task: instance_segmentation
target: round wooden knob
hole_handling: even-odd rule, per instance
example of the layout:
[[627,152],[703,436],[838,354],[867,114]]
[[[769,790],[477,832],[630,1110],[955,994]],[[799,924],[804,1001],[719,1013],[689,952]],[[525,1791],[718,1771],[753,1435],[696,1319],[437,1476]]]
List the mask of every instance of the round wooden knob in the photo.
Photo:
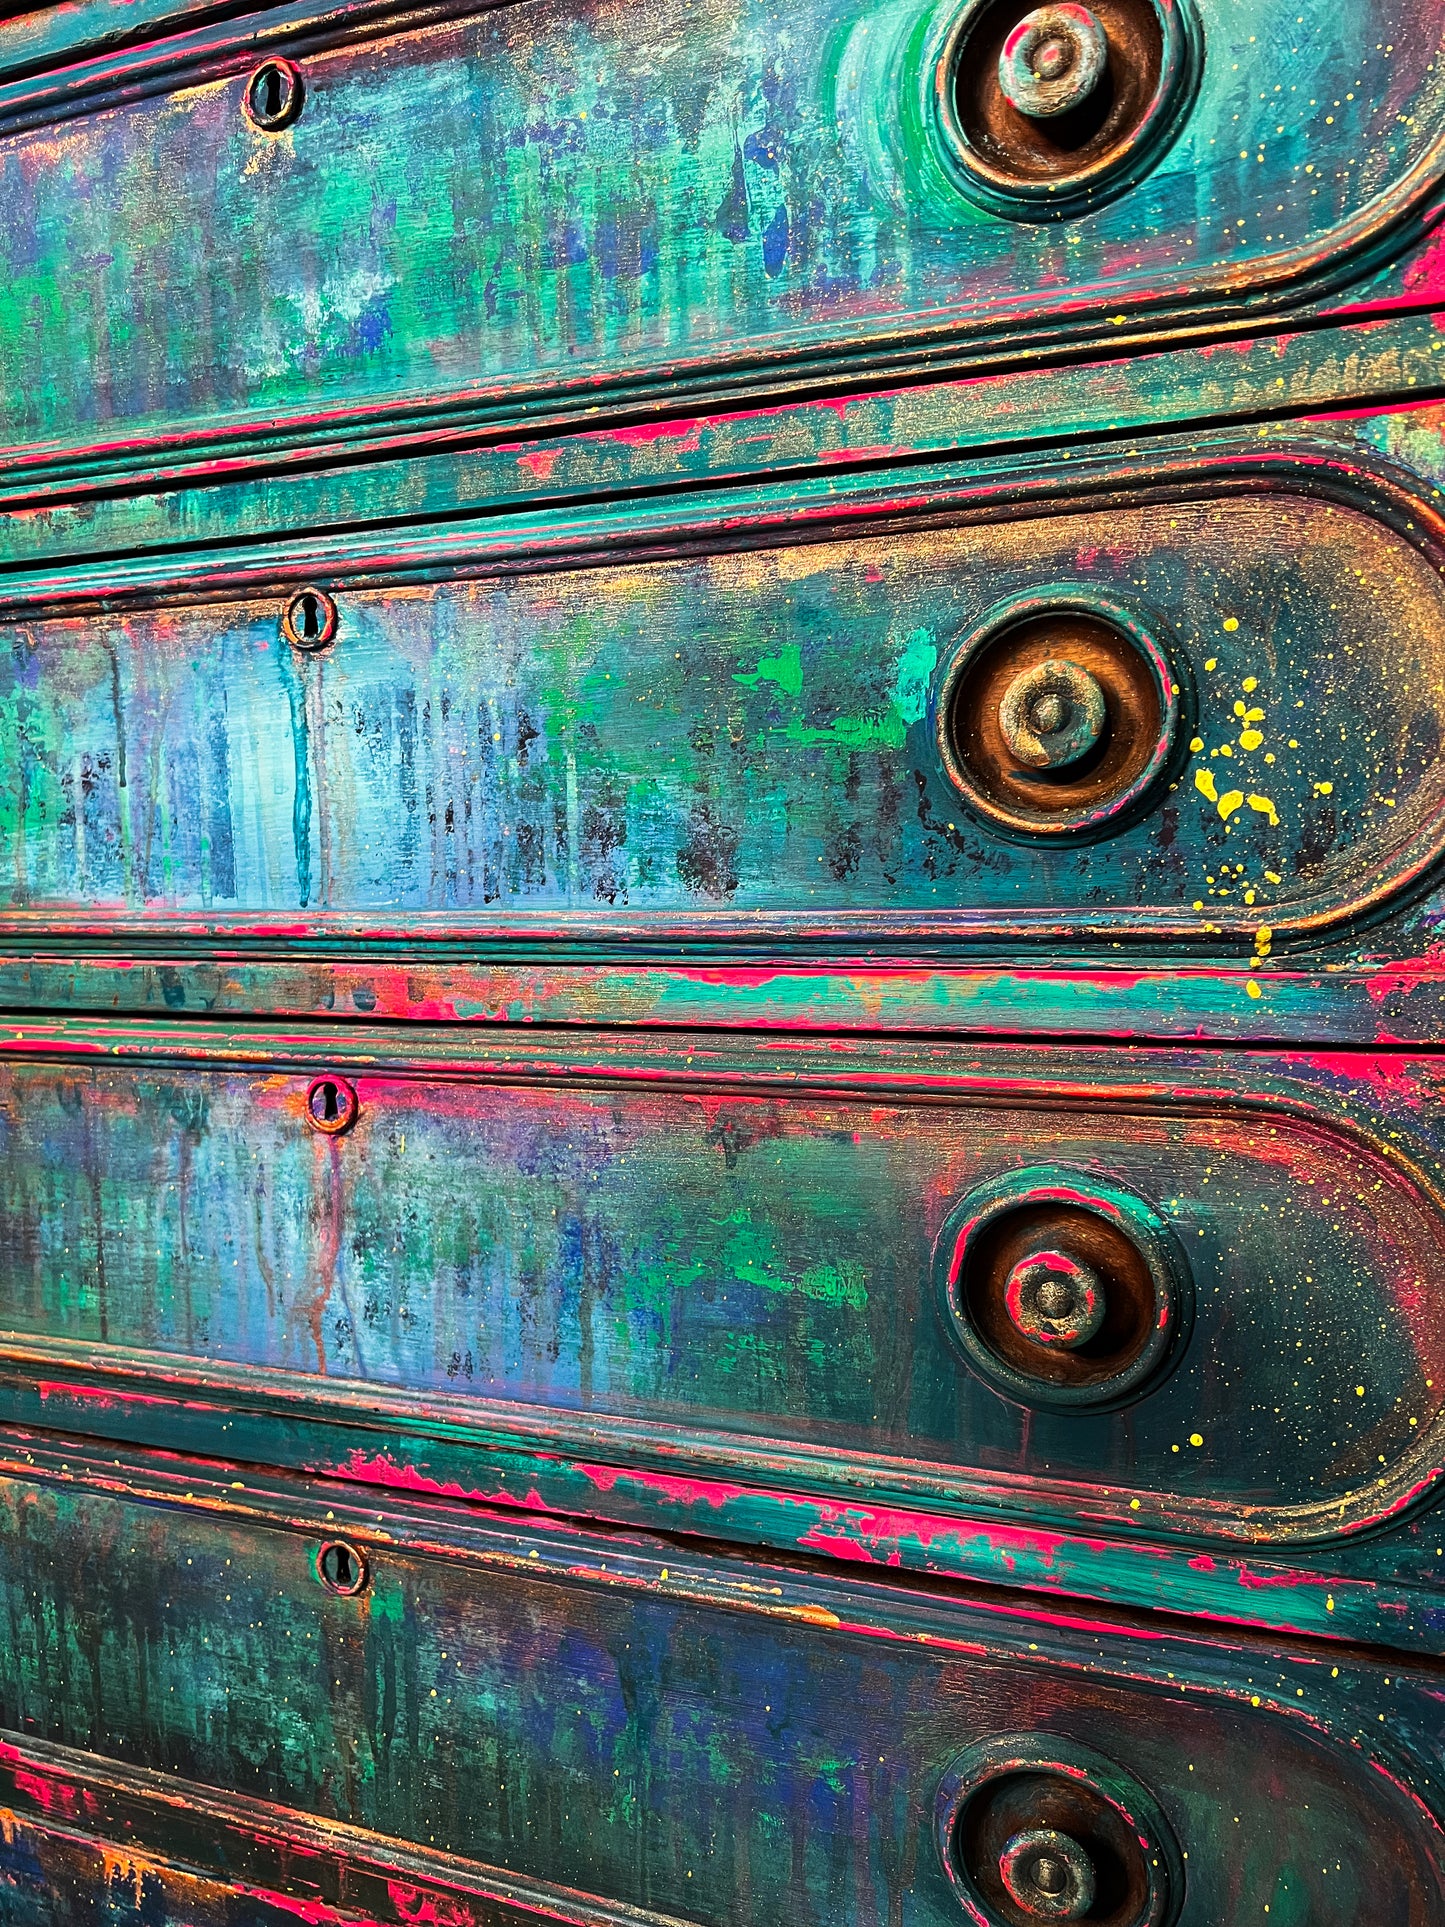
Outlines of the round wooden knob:
[[1008,34],[999,58],[999,83],[1005,97],[1019,112],[1035,119],[1050,119],[1068,113],[1088,100],[1098,86],[1108,64],[1108,42],[1100,20],[1086,7],[1074,3],[1035,8]]
[[1053,1921],[1083,1920],[1093,1905],[1096,1889],[1095,1867],[1089,1855],[1078,1841],[1052,1827],[1022,1830],[1008,1840],[1000,1856],[999,1873],[1004,1888],[1017,1907],[1030,1919]]

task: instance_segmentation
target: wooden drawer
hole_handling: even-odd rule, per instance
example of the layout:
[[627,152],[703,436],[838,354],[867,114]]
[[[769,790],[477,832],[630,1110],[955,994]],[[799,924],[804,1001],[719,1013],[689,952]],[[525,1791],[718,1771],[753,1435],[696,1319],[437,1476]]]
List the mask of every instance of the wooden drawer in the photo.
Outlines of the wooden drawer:
[[[565,1042],[373,1030],[277,1035],[158,1030],[65,1019],[9,1030],[2,1075],[4,1411],[11,1417],[243,1456],[486,1494],[571,1475],[567,1505],[627,1519],[650,1480],[657,1505],[696,1477],[698,1522],[729,1483],[870,1504],[1292,1556],[1410,1520],[1439,1480],[1445,1376],[1437,1061],[1084,1051],[578,1035]],[[1091,1330],[1050,1326],[1026,1299],[1057,1266],[1102,1300]]]
[[[964,940],[1021,953],[1153,944],[1267,960],[1276,948],[1332,941],[1418,901],[1441,852],[1445,628],[1438,515],[1380,467],[1372,477],[1315,442],[1284,466],[1236,443],[1199,465],[1102,468],[1084,501],[1032,499],[1022,477],[913,498],[905,472],[848,505],[855,534],[763,525],[741,550],[740,505],[610,530],[637,558],[605,562],[606,523],[585,552],[467,556],[440,530],[347,561],[350,586],[244,589],[272,563],[239,563],[225,577],[100,614],[56,611],[54,598],[12,610],[3,694],[14,722],[0,746],[0,783],[10,799],[0,850],[13,937],[214,940],[445,943],[537,937],[858,946],[912,957],[920,943]],[[1021,704],[1054,660],[1066,664],[1087,736],[1032,737]]]
[[359,1896],[384,1868],[411,1889],[411,1919],[475,1919],[440,1907],[441,1891],[508,1896],[553,1919],[593,1920],[603,1909],[642,1906],[649,1919],[720,1923],[1022,1923],[999,1894],[1000,1846],[1042,1823],[1068,1835],[1093,1861],[1101,1895],[1135,1883],[1109,1919],[1230,1927],[1276,1912],[1320,1926],[1432,1927],[1441,1907],[1439,1714],[1433,1678],[1360,1656],[1287,1646],[1276,1652],[1112,1620],[1046,1613],[577,1532],[462,1509],[394,1507],[381,1519],[344,1485],[283,1486],[239,1467],[176,1463],[149,1468],[36,1444],[30,1476],[6,1476],[0,1588],[11,1633],[0,1649],[0,1717],[12,1736],[4,1756],[23,1803],[65,1812],[82,1784],[94,1827],[127,1813],[142,1841],[162,1815],[173,1851],[204,1840],[207,1858],[255,1868],[290,1830],[296,1846],[278,1886],[304,1901],[333,1899],[352,1859]]
[[[517,419],[539,400],[590,408],[601,391],[653,398],[694,382],[717,393],[789,370],[793,379],[1059,341],[1114,339],[1129,320],[1221,326],[1351,285],[1412,247],[1441,169],[1436,8],[1359,0],[1346,31],[1321,31],[1293,0],[1100,0],[1111,46],[1099,138],[1018,115],[995,97],[1004,7],[819,0],[785,37],[759,0],[698,11],[672,0],[637,8],[530,0],[458,17],[387,23],[371,8],[278,7],[44,72],[47,34],[14,29],[10,60],[42,67],[0,89],[5,139],[0,269],[13,293],[0,339],[4,440],[111,451],[224,430],[267,440],[321,414],[446,408]],[[295,61],[303,105],[284,129],[263,131],[242,105],[262,57]]]

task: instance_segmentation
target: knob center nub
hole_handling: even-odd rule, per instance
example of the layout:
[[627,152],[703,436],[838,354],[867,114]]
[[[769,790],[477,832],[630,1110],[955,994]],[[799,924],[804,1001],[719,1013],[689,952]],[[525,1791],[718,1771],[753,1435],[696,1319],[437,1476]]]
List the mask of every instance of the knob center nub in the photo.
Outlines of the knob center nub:
[[999,726],[1010,755],[1027,769],[1060,770],[1077,763],[1097,748],[1103,737],[1108,714],[1102,686],[1089,671],[1073,661],[1052,658],[1020,672],[1006,688],[998,712]]
[[1040,1346],[1074,1351],[1098,1334],[1107,1311],[1105,1291],[1097,1272],[1089,1265],[1058,1249],[1032,1250],[1012,1267],[1003,1287],[1006,1312],[1017,1333]]
[[1093,1859],[1079,1841],[1052,1828],[1030,1828],[1009,1838],[1000,1857],[999,1872],[1003,1885],[1016,1906],[1031,1920],[1082,1921],[1094,1904],[1097,1883]]
[[1099,19],[1086,7],[1074,3],[1039,7],[1028,13],[1008,35],[999,58],[999,84],[1006,99],[1020,113],[1034,119],[1052,119],[1081,106],[1095,92],[1107,69],[1108,41]]

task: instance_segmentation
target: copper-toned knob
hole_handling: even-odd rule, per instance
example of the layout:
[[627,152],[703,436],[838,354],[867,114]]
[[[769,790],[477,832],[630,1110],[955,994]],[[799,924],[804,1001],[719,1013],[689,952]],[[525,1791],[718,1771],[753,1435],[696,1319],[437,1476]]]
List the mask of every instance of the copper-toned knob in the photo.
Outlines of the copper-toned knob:
[[1033,1251],[1013,1265],[1004,1286],[1004,1301],[1010,1321],[1020,1334],[1039,1345],[1074,1349],[1087,1343],[1101,1329],[1107,1309],[1104,1289],[1097,1273],[1088,1265],[1059,1249]]
[[1106,724],[1106,702],[1100,684],[1088,670],[1066,659],[1050,659],[1018,674],[1006,689],[999,707],[999,727],[1011,754],[1022,764],[1031,769],[1062,769],[1080,761],[1100,744]]
[[1095,91],[1107,68],[1108,48],[1103,26],[1089,9],[1077,3],[1039,7],[1028,13],[1008,35],[999,58],[999,83],[1005,98],[1021,113],[1037,120],[1058,117],[1083,104]]
[[1083,1920],[1093,1906],[1096,1889],[1095,1868],[1087,1851],[1070,1836],[1054,1829],[1040,1828],[1018,1832],[1007,1841],[999,1860],[999,1876],[1011,1900],[1030,1919],[1053,1921]]

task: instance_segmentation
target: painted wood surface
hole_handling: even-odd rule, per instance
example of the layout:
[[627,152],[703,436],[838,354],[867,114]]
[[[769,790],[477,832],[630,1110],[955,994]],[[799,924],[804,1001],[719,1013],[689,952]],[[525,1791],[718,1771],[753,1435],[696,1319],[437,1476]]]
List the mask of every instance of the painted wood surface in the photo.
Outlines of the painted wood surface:
[[[583,1927],[940,1927],[972,1917],[943,1795],[963,1750],[992,1739],[1098,1751],[1157,1800],[1174,1927],[1433,1927],[1441,1915],[1445,1138],[1441,1125],[1445,401],[1441,7],[1357,0],[1326,33],[1278,1],[1198,0],[1175,115],[1135,172],[1054,221],[980,205],[925,103],[949,8],[824,0],[801,22],[749,1],[229,8],[85,0],[0,23],[0,1006],[0,1916],[23,1927],[280,1927],[280,1922]],[[1011,596],[1101,597],[1160,637],[1183,714],[1158,790],[1104,839],[1046,851],[969,815],[946,777],[936,723],[951,652]],[[1096,1411],[1004,1394],[948,1278],[981,1190],[1018,1179],[1119,1208],[1168,1278],[1177,1337],[1150,1379]],[[284,52],[306,90],[295,125],[264,135],[240,109],[254,61]],[[336,595],[338,639],[308,659],[277,635],[279,610],[303,583]],[[359,1093],[354,1129],[309,1128],[315,1079]],[[327,1591],[322,1546],[341,1538],[366,1572],[354,1598]]]
[[[1273,1652],[975,1598],[847,1586],[839,1577],[537,1527],[525,1532],[483,1513],[367,1515],[345,1487],[289,1488],[239,1468],[95,1465],[36,1443],[38,1480],[6,1480],[8,1640],[0,1658],[0,1709],[24,1759],[25,1736],[115,1757],[132,1776],[173,1773],[211,1789],[338,1821],[359,1858],[397,1847],[550,1892],[567,1919],[567,1890],[698,1922],[959,1919],[936,1831],[940,1786],[962,1747],[1017,1731],[1108,1755],[1152,1795],[1188,1860],[1179,1927],[1229,1927],[1263,1914],[1314,1927],[1379,1921],[1428,1927],[1440,1905],[1439,1833],[1424,1809],[1441,1767],[1434,1674],[1290,1647]],[[369,1560],[369,1585],[357,1599],[329,1596],[314,1577],[317,1544],[344,1530]],[[1372,1841],[1369,1862],[1343,1849],[1349,1838]],[[39,1671],[54,1685],[36,1700],[25,1682]],[[1291,1807],[1282,1826],[1276,1790],[1288,1786]]]
[[[8,591],[60,601],[106,598],[162,581],[283,580],[377,556],[376,531],[391,524],[486,514],[486,523],[450,529],[429,553],[522,552],[575,541],[575,505],[585,507],[585,531],[602,496],[773,481],[781,469],[794,515],[816,520],[843,478],[891,459],[917,464],[947,458],[965,483],[979,463],[1018,473],[1021,454],[1044,486],[1066,475],[1087,488],[1096,444],[1117,440],[1132,459],[1171,428],[1208,452],[1219,423],[1233,424],[1266,450],[1298,432],[1292,418],[1321,416],[1350,451],[1394,445],[1431,487],[1440,481],[1438,416],[1428,411],[1445,387],[1444,338],[1432,310],[1444,285],[1438,245],[1403,311],[1333,327],[1277,328],[1172,348],[1147,329],[1119,330],[1105,359],[1080,362],[1041,351],[1008,373],[960,378],[853,387],[745,408],[699,394],[689,407],[675,392],[588,427],[495,416],[477,402],[383,411],[321,405],[304,421],[206,433],[188,426],[79,450],[48,447],[12,451],[0,483]],[[631,527],[632,504],[615,503],[607,522],[609,546]],[[915,486],[929,489],[941,478],[918,467]],[[542,512],[537,524],[491,518]],[[238,558],[237,537],[262,545]]]
[[982,210],[961,192],[932,112],[933,66],[955,9],[834,0],[813,10],[807,33],[779,33],[768,9],[741,0],[637,10],[530,2],[348,45],[303,44],[306,107],[285,134],[260,133],[240,110],[247,46],[217,59],[222,76],[13,135],[4,145],[0,256],[12,294],[0,343],[7,440],[14,444],[311,413],[318,399],[364,401],[506,385],[517,392],[705,369],[746,356],[838,358],[900,331],[1106,332],[1117,309],[1243,311],[1251,296],[1338,282],[1392,258],[1402,223],[1437,186],[1439,9],[1425,0],[1401,10],[1361,0],[1329,36],[1301,31],[1293,0],[1216,0],[1162,11],[1194,43],[1176,138],[1140,185],[1065,225]]
[[[1405,899],[1438,860],[1445,782],[1440,756],[1445,626],[1433,509],[1337,476],[1335,500],[1293,490],[1222,456],[1210,467],[1161,477],[1138,505],[997,521],[480,583],[362,589],[341,596],[337,641],[310,658],[283,640],[276,598],[14,622],[0,678],[0,867],[9,906],[44,928],[226,929],[346,935],[645,934],[807,942],[849,932],[878,944],[970,936],[1022,950],[1034,942],[1177,941],[1257,951],[1329,934]],[[951,665],[971,634],[1023,600],[1085,603],[1154,635],[1180,692],[1181,716],[1167,764],[1141,810],[1089,838],[1019,839],[978,815],[951,782],[940,745]]]
[[[3,1290],[12,1418],[36,1415],[26,1385],[39,1376],[60,1422],[143,1439],[191,1385],[190,1444],[223,1451],[236,1424],[274,1453],[406,1486],[413,1463],[486,1492],[492,1448],[567,1449],[611,1467],[698,1477],[697,1521],[710,1520],[719,1481],[1075,1529],[1083,1524],[1275,1549],[1340,1539],[1418,1508],[1439,1480],[1445,1333],[1435,1315],[1441,1264],[1439,1067],[1434,1060],[1131,1054],[830,1042],[791,1045],[602,1035],[549,1046],[490,1038],[488,1054],[449,1032],[234,1033],[223,1051],[205,1026],[169,1034],[72,1020],[13,1029],[4,1080]],[[1109,1412],[1064,1411],[1000,1388],[961,1355],[936,1299],[954,1209],[981,1187],[1028,1169],[1034,1185],[1113,1186],[1159,1213],[1179,1254],[1189,1319],[1167,1373]],[[354,1129],[330,1138],[307,1127],[307,1091],[321,1073],[349,1079],[361,1102]],[[1421,1544],[1397,1576],[1438,1579],[1437,1547]],[[586,1503],[606,1517],[612,1473],[597,1471]]]

